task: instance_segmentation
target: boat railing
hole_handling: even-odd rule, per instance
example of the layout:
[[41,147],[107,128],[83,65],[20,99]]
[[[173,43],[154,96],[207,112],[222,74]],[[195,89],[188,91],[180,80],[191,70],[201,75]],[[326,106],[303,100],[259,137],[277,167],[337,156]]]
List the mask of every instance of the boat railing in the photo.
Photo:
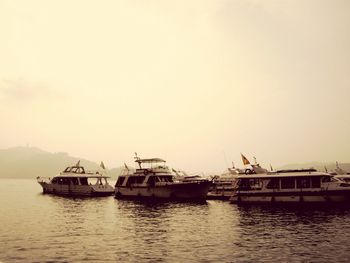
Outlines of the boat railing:
[[89,175],[103,175],[106,173],[103,171],[98,171],[92,170],[88,170],[84,172]]

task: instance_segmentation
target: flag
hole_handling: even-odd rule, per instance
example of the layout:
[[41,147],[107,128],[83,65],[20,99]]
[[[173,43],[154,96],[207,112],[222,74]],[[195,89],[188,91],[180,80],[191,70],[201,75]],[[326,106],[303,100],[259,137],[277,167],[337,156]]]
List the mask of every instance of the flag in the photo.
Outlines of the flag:
[[129,167],[125,164],[127,163],[124,163],[125,168],[129,171]]
[[249,160],[242,154],[241,153],[242,160],[244,165],[246,165],[250,164]]
[[104,163],[101,161],[100,167],[103,169],[106,169]]
[[79,167],[80,165],[80,159],[76,164],[75,166]]

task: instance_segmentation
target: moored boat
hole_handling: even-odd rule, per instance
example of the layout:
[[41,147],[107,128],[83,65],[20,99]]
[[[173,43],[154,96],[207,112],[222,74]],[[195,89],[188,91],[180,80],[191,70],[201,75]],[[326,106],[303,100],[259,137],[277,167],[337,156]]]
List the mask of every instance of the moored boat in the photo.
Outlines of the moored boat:
[[85,171],[84,167],[80,165],[80,160],[76,165],[68,167],[58,175],[51,178],[41,177],[37,177],[38,183],[42,186],[44,194],[66,195],[71,196],[109,196],[113,194],[114,190],[113,186],[108,184],[108,178],[110,177],[104,175],[99,172],[89,172]]
[[234,193],[234,188],[238,175],[253,174],[264,174],[268,172],[267,170],[261,167],[259,163],[257,163],[254,157],[255,163],[251,164],[247,158],[241,154],[244,165],[250,165],[244,169],[236,168],[232,162],[232,168],[228,168],[225,172],[220,175],[217,175],[213,177],[211,186],[208,194],[207,199],[225,200],[229,200]]
[[340,167],[338,162],[336,162],[336,167],[333,174],[334,174],[336,178],[340,179],[348,183],[350,183],[350,173],[349,173]]
[[269,172],[265,174],[252,174],[238,175],[234,193],[230,199],[233,203],[272,203],[270,202],[294,203],[298,202],[305,203],[336,202],[350,202],[350,184],[338,179],[332,175],[328,173],[319,172],[314,169],[303,169],[301,170],[282,170],[274,172]]
[[175,180],[175,177],[171,170],[166,165],[166,161],[160,158],[142,159],[136,156],[135,161],[139,167],[134,172],[130,172],[128,168],[125,173],[119,176],[115,186],[115,198],[143,198],[166,199],[173,199],[185,201],[196,200],[205,200],[211,183],[209,180]]

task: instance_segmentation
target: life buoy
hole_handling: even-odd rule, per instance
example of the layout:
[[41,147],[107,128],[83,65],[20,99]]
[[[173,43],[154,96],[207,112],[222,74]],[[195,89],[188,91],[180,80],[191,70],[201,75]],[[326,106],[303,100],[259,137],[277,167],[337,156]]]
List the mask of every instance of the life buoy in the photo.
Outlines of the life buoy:
[[147,175],[148,174],[148,170],[144,170],[143,174],[144,172],[144,175]]
[[250,169],[246,169],[245,172],[245,174],[253,174],[253,171]]

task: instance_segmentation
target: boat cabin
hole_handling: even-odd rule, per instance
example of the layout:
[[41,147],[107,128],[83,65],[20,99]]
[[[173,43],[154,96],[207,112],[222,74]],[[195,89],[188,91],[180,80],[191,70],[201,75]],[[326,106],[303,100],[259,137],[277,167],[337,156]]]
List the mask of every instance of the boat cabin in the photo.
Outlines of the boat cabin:
[[125,187],[142,186],[153,187],[157,184],[166,183],[173,183],[173,176],[171,175],[162,175],[151,174],[147,175],[137,175],[123,176],[119,176],[115,186],[118,187],[124,186]]
[[108,184],[107,179],[109,177],[103,176],[85,176],[81,177],[67,176],[56,176],[58,177],[54,177],[51,181],[52,184],[67,185],[106,185]]
[[324,173],[316,173],[312,171],[308,173],[296,173],[292,174],[291,172],[283,174],[267,174],[256,176],[247,175],[243,176],[239,176],[237,181],[236,188],[239,191],[251,191],[268,190],[266,189],[275,190],[298,190],[305,189],[320,188],[323,183],[331,182],[340,181],[340,180],[328,174]]

